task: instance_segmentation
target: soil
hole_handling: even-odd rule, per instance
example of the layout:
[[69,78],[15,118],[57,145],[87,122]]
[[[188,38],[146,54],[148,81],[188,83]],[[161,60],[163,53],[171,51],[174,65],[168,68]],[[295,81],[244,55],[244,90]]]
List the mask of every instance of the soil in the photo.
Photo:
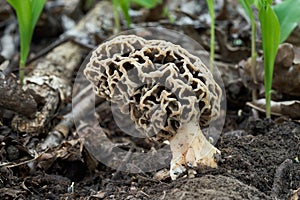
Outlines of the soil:
[[[232,91],[232,84],[226,85],[227,103],[226,118],[222,133],[215,146],[221,151],[221,156],[217,158],[218,162],[218,169],[202,168],[192,177],[185,176],[173,181],[167,175],[160,179],[154,178],[160,173],[164,175],[167,169],[163,169],[159,171],[143,173],[129,173],[116,170],[106,166],[97,160],[85,146],[86,145],[73,127],[72,133],[56,146],[45,150],[40,154],[33,155],[31,150],[36,148],[28,145],[32,143],[37,146],[44,141],[46,134],[32,135],[15,131],[11,125],[14,113],[9,112],[2,108],[0,131],[0,199],[131,199],[135,200],[142,199],[164,200],[185,199],[289,199],[297,200],[300,195],[300,126],[299,121],[283,117],[275,117],[266,120],[263,113],[259,113],[259,117],[254,117],[252,110],[245,105],[250,98],[250,89],[243,85],[234,85],[238,88]],[[100,123],[105,124],[105,129],[109,138],[118,137],[118,141],[123,137],[119,130],[114,123],[111,114],[102,110],[102,114],[106,118]],[[59,111],[47,126],[46,130],[51,130],[61,119],[63,115],[70,110],[71,100]],[[44,48],[54,40],[52,36],[35,45],[35,50]],[[202,33],[197,29],[197,33]]]
[[170,178],[160,181],[153,179],[152,174],[130,174],[123,172],[115,176],[116,171],[100,164],[94,172],[89,172],[85,162],[73,161],[58,161],[49,171],[37,171],[32,174],[22,174],[28,169],[22,169],[26,166],[15,167],[9,169],[1,168],[1,199],[81,199],[85,198],[90,199],[276,199],[289,199],[300,183],[299,157],[300,147],[300,124],[291,121],[277,122],[269,120],[259,120],[251,121],[247,120],[246,126],[241,129],[227,132],[222,134],[216,145],[222,152],[218,169],[201,169],[195,178],[181,178],[172,182]]

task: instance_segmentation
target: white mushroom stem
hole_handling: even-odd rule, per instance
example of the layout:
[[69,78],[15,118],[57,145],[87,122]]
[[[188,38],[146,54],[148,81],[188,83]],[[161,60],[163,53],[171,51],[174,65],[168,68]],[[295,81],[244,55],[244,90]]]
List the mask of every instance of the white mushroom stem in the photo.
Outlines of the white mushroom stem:
[[195,121],[191,121],[190,123],[182,124],[177,131],[177,133],[174,137],[170,139],[170,146],[172,153],[172,157],[170,169],[170,176],[174,181],[178,176],[184,172],[189,168],[205,166],[216,168],[217,164],[214,158],[216,154],[220,154],[220,151],[216,148],[206,139],[201,130],[199,124]]

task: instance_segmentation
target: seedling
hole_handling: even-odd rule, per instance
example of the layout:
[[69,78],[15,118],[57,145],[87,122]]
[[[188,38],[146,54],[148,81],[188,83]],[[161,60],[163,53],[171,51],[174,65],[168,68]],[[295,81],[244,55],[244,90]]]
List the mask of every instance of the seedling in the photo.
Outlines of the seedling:
[[206,0],[208,7],[209,12],[211,20],[210,37],[210,70],[213,74],[214,64],[214,56],[215,48],[214,50],[215,34],[215,19],[214,4],[214,0]]
[[271,93],[273,74],[274,64],[280,40],[280,25],[278,21],[277,17],[270,5],[272,2],[272,0],[260,0],[258,8],[259,8],[259,20],[261,25],[262,37],[263,46],[264,62],[264,83],[266,103],[266,117],[270,119],[271,107]]
[[[263,49],[264,59],[264,83],[266,103],[266,117],[270,119],[271,103],[271,93],[273,74],[274,64],[280,40],[280,25],[278,19],[271,6],[273,0],[239,0],[245,9],[250,18],[252,27],[252,58],[251,62],[252,66],[252,76],[255,77],[255,62],[256,58],[255,41],[256,28],[255,21],[250,5],[253,4],[258,8],[259,14],[259,19],[261,28],[262,36]],[[253,80],[256,81],[256,79]]]
[[111,0],[113,1],[114,13],[115,24],[117,32],[121,31],[120,30],[120,23],[118,10],[119,8],[122,12],[126,21],[128,26],[130,26],[131,22],[130,16],[129,13],[130,3],[134,3],[143,7],[149,9],[153,8],[159,4],[162,3],[162,0]]
[[17,17],[19,26],[20,42],[20,70],[19,75],[20,79],[20,83],[23,84],[23,82],[25,74],[25,69],[27,58],[29,53],[30,45],[34,29],[38,19],[46,1],[47,0],[21,0],[23,1],[17,0],[7,0],[8,2],[13,8],[16,12]]

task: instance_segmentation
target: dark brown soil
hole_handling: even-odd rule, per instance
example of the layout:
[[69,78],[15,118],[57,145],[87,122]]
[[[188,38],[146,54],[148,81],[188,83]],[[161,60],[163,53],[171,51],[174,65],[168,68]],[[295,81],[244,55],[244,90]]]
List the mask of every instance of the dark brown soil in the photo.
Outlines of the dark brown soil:
[[18,167],[1,171],[1,199],[49,199],[70,198],[77,199],[86,197],[97,199],[270,199],[274,198],[281,199],[289,199],[294,191],[300,184],[300,165],[299,161],[300,151],[300,125],[291,121],[285,121],[280,123],[269,120],[247,121],[245,129],[223,133],[216,146],[222,151],[218,169],[209,169],[203,170],[192,179],[182,178],[175,181],[168,179],[161,181],[154,180],[151,174],[129,174],[121,172],[115,177],[115,171],[99,164],[97,171],[89,174],[85,163],[76,161],[67,163],[58,161],[56,165],[46,173],[41,171],[30,175],[22,173],[22,167]]

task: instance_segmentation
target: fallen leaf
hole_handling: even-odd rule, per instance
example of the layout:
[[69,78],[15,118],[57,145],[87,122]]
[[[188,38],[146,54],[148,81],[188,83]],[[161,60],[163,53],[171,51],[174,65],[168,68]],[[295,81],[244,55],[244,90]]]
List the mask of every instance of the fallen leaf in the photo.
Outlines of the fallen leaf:
[[[271,101],[271,113],[272,115],[281,116],[285,116],[294,119],[300,119],[300,101],[295,100],[293,101],[283,101],[279,102]],[[253,108],[262,112],[265,112],[265,107],[266,103],[265,99],[261,99],[251,102],[247,102],[247,105]]]

